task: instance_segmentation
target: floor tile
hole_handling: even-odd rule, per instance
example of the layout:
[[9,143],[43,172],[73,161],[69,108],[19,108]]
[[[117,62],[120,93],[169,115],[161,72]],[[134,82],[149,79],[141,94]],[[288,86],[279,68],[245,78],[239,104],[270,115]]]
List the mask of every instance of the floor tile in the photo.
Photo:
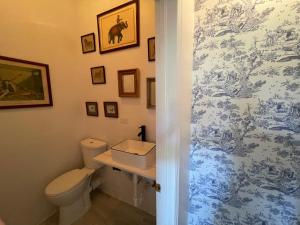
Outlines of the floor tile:
[[[92,206],[90,210],[81,218],[72,225],[156,225],[155,217],[145,212],[126,203],[120,201],[102,192],[96,190],[91,194]],[[42,224],[40,225],[58,225],[58,214],[55,214]]]

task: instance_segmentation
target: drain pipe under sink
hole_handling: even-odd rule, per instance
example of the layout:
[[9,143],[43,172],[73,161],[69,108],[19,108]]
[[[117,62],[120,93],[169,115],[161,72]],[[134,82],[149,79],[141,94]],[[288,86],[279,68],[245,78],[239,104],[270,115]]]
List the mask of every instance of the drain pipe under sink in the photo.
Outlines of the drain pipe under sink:
[[133,203],[135,207],[138,207],[138,201],[139,203],[138,198],[138,176],[137,174],[133,174],[133,181],[132,179],[133,183]]

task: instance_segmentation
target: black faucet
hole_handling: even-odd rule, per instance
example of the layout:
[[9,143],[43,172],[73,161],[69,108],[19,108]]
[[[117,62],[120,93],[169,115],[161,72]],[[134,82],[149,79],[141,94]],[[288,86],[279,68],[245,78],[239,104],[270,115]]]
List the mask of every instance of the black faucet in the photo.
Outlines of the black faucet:
[[146,141],[146,127],[147,126],[143,125],[139,127],[141,130],[139,134],[137,135],[140,136],[141,136],[141,140],[144,141]]

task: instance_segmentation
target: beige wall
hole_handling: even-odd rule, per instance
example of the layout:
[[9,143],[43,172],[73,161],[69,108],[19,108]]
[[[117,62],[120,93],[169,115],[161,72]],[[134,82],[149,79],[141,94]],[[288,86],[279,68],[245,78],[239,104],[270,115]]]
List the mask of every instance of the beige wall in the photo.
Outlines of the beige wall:
[[[97,0],[77,0],[77,11],[76,15],[77,21],[76,25],[78,41],[77,44],[77,52],[80,64],[77,75],[80,77],[84,91],[84,98],[82,104],[86,101],[97,101],[99,105],[99,118],[85,117],[85,122],[87,126],[87,135],[105,140],[111,146],[127,138],[138,139],[137,135],[139,131],[138,127],[143,124],[147,126],[147,139],[150,141],[155,141],[155,110],[150,110],[146,108],[146,77],[155,77],[155,62],[148,62],[147,49],[147,38],[155,36],[155,0],[140,0],[140,47],[133,48],[100,55],[99,51],[97,25],[96,15],[126,2],[128,0],[101,1]],[[121,173],[112,171],[111,168],[105,168],[103,179],[104,183],[103,190],[109,194],[129,203],[132,203],[132,184],[130,179],[125,175]],[[141,91],[140,98],[122,98],[118,97],[117,70],[137,68],[140,70],[141,86]],[[80,36],[91,32],[95,32],[97,45],[97,53],[81,54],[81,45],[79,39]],[[144,189],[141,184],[140,190],[144,190],[143,195],[143,200],[140,207],[152,214],[155,214],[155,194],[153,190],[148,188]],[[90,67],[99,66],[105,65],[106,75],[106,85],[92,85],[90,74]],[[104,118],[103,101],[117,101],[119,109],[119,119]]]
[[[55,209],[45,199],[43,191],[48,182],[61,173],[81,165],[81,155],[79,149],[79,143],[80,139],[90,136],[102,139],[112,145],[126,138],[137,138],[138,126],[144,123],[147,127],[148,140],[155,141],[155,111],[146,109],[146,77],[155,76],[154,63],[149,63],[147,59],[147,38],[154,36],[154,0],[141,0],[141,42],[140,47],[102,55],[99,54],[97,41],[97,52],[88,54],[81,54],[80,36],[94,31],[97,39],[97,30],[96,15],[126,1],[117,0],[113,1],[80,0],[54,1],[48,0],[40,1],[28,0],[24,1],[10,0],[0,0],[0,55],[40,62],[49,64],[54,105],[53,107],[24,109],[0,110],[0,215],[8,225],[36,225]],[[117,90],[117,69],[139,68],[141,76],[141,97],[136,99],[119,98]],[[104,190],[119,199],[132,203],[132,191],[130,179],[126,175],[114,172],[107,167],[103,172]],[[106,70],[106,85],[91,85],[90,67],[104,65]],[[104,118],[103,101],[119,101],[119,119]],[[155,193],[148,188],[144,191],[142,208],[151,213],[155,212]],[[100,117],[96,118],[86,116],[84,101],[98,101]]]
[[58,175],[72,168],[80,166],[81,158],[78,142],[86,134],[83,118],[85,112],[80,101],[81,93],[81,81],[75,70],[75,48],[78,38],[74,33],[74,3],[70,1],[60,1],[58,6],[58,1],[46,0],[41,1],[29,0],[24,1],[12,0],[0,0],[0,55],[40,62],[49,64],[54,104],[54,107],[21,109],[0,110],[0,216],[9,225],[35,225],[50,214],[53,208],[45,198],[43,191],[48,182]]
[[[97,25],[96,15],[128,1],[126,0],[103,1],[95,0],[77,0],[77,12],[76,17],[78,20],[76,24],[77,32],[77,53],[79,58],[80,66],[77,73],[81,80],[84,91],[84,100],[98,101],[100,113],[99,118],[86,118],[89,135],[96,136],[101,138],[110,144],[114,144],[125,138],[137,138],[138,127],[143,124],[147,125],[148,140],[155,141],[155,110],[148,110],[146,107],[146,77],[155,77],[155,64],[152,62],[148,62],[147,53],[147,38],[155,36],[155,27],[154,0],[144,0],[140,1],[140,43],[140,47],[133,48],[100,55],[99,51]],[[117,70],[130,69],[137,68],[140,70],[141,84],[141,94],[140,98],[122,98],[118,97]],[[96,34],[97,52],[94,53],[81,54],[81,49],[80,36],[92,32]],[[105,65],[106,75],[106,85],[91,85],[90,67],[101,66]],[[119,108],[119,119],[108,118],[104,118],[103,101],[117,101]],[[124,121],[128,120],[127,125]]]

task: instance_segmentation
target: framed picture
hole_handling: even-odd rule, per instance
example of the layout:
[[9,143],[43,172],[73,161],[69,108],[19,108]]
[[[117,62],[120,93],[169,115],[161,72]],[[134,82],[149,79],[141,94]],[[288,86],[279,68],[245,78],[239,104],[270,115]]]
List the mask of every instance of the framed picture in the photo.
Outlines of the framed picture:
[[100,54],[108,53],[114,51],[134,47],[139,46],[139,1],[135,0],[124,4],[110,10],[97,15],[98,30],[99,46]]
[[91,72],[92,82],[94,84],[105,84],[106,82],[105,71],[105,67],[103,66],[99,66],[101,67],[95,67],[91,68]]
[[19,108],[38,107],[53,106],[52,98],[50,80],[49,70],[49,66],[45,64],[18,59],[0,56],[0,109]]
[[148,38],[148,61],[155,61],[155,37],[151,37],[153,38]]
[[86,102],[86,107],[87,115],[90,116],[94,116],[98,117],[98,106],[97,102]]
[[86,53],[94,52],[96,51],[95,38],[95,34],[93,33],[89,33],[91,34],[88,34],[81,36],[82,51],[84,55]]
[[151,109],[155,109],[156,107],[156,87],[155,78],[147,78],[146,84],[147,88],[147,108]]
[[119,97],[139,97],[139,77],[138,70],[136,69],[131,69],[129,70],[124,70],[118,71],[118,81]]
[[104,102],[104,107],[105,117],[109,117],[118,118],[118,106],[117,102]]

